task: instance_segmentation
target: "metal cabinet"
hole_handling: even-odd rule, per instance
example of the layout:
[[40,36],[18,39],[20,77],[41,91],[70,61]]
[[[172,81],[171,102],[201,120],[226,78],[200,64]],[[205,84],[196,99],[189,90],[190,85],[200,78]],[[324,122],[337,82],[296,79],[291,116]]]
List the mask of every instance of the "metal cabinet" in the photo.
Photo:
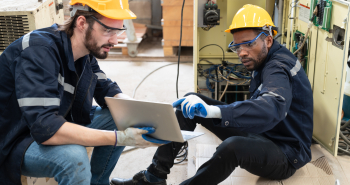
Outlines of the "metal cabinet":
[[[331,153],[336,156],[338,150],[339,134],[343,101],[344,89],[346,75],[348,55],[349,39],[348,31],[349,29],[349,2],[341,0],[332,0],[332,10],[330,24],[330,32],[314,25],[312,26],[308,44],[309,61],[307,69],[307,74],[313,89],[314,107],[314,127],[313,138]],[[289,15],[294,15],[292,20],[288,17],[284,16],[284,29],[286,33],[282,41],[291,51],[294,46],[292,39],[294,31],[307,32],[307,23],[299,17],[303,8],[312,6],[312,0],[300,0],[297,4],[293,6],[293,0],[285,0],[284,4],[285,10]],[[340,38],[343,42],[338,42]],[[343,32],[339,35],[341,29]]]

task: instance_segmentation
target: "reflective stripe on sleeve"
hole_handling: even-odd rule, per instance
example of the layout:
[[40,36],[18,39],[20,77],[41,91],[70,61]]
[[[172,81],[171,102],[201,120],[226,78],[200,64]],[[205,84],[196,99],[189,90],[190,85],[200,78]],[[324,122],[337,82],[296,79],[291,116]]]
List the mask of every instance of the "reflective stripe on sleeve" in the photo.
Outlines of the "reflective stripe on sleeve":
[[285,98],[273,92],[269,92],[262,95],[263,96],[268,96],[281,97],[285,102]]
[[296,62],[296,64],[290,71],[293,77],[294,76],[295,76],[301,68],[301,64],[298,59]]
[[23,99],[18,99],[18,102],[20,107],[27,106],[59,106],[60,104],[60,99],[58,98],[21,98]]
[[58,81],[63,87],[64,85],[64,76],[63,78],[61,74],[59,74],[58,77]]
[[106,74],[102,73],[95,73],[96,76],[97,74],[98,80],[104,79],[105,80],[107,80]]
[[22,50],[27,49],[25,48],[29,47],[29,41],[31,32],[28,33],[23,37],[22,42]]

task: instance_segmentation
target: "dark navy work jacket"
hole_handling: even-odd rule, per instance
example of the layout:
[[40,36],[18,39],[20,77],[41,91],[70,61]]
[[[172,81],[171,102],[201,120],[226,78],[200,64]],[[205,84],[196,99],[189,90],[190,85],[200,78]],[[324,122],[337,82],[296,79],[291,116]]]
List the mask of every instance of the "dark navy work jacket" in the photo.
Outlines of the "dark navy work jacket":
[[[106,106],[104,97],[107,96],[111,97],[122,92],[117,84],[106,77],[103,71],[100,70],[98,63],[93,56],[87,55],[74,62],[70,39],[65,33],[57,30],[57,24],[47,28],[36,30],[25,35],[8,46],[0,57],[0,184],[11,185],[16,185],[20,184],[21,166],[25,152],[31,143],[35,140],[39,145],[53,136],[57,131],[67,120],[84,125],[91,122],[92,101],[94,97],[96,101],[102,107]],[[75,69],[75,63],[79,64]]]
[[261,67],[253,72],[250,87],[251,98],[249,100],[236,102],[228,105],[220,105],[222,116],[222,120],[216,120],[215,125],[223,127],[233,127],[245,132],[258,133],[271,140],[278,145],[287,157],[290,163],[297,169],[303,166],[311,160],[311,142],[313,130],[313,97],[310,83],[300,63],[292,53],[275,40],[269,51],[266,59]]

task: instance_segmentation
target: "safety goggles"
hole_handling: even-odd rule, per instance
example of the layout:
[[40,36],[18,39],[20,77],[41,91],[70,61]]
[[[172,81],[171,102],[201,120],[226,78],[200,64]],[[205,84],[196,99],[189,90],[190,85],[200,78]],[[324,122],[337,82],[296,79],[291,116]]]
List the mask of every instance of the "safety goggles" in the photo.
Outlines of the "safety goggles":
[[106,25],[99,21],[96,17],[92,16],[89,17],[91,17],[97,22],[105,28],[104,32],[103,33],[104,36],[108,36],[110,37],[115,35],[119,36],[127,29],[123,24],[123,28],[116,28],[110,27]]
[[270,36],[264,32],[261,32],[257,37],[250,41],[245,42],[237,44],[234,44],[234,41],[231,42],[228,47],[235,53],[241,52],[242,49],[246,51],[248,51],[252,49],[255,44],[256,46],[256,41],[263,33],[266,36]]

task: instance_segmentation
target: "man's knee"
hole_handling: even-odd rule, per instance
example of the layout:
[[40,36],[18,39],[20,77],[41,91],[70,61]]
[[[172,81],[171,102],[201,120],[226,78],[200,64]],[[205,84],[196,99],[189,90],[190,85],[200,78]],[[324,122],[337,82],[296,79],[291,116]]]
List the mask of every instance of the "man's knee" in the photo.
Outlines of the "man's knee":
[[239,136],[233,136],[231,137],[230,137],[225,140],[219,145],[218,150],[222,150],[222,151],[231,155],[242,152],[242,150],[243,150],[250,146],[246,143],[246,138]]
[[61,168],[61,173],[62,173],[68,176],[72,179],[83,179],[88,178],[86,179],[91,179],[91,169],[89,159],[85,147],[78,145],[67,145],[66,151],[68,151],[63,155],[65,155],[60,165],[62,169]]

